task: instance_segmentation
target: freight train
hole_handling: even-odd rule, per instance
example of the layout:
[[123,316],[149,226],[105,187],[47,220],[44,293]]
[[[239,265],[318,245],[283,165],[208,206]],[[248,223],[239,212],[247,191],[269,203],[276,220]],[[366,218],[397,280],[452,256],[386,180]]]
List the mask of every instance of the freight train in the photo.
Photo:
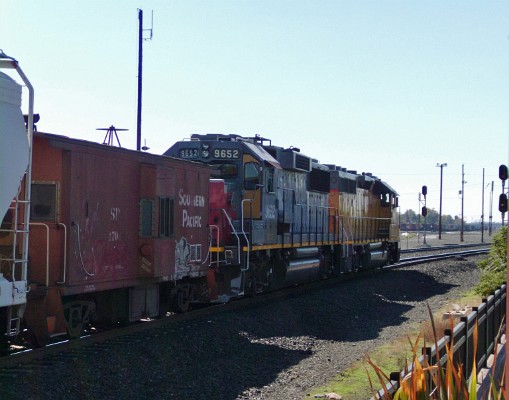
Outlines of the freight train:
[[[24,330],[36,345],[44,345],[54,336],[79,336],[89,324],[111,324],[164,316],[170,311],[185,312],[194,303],[219,303],[287,286],[335,276],[359,269],[376,267],[399,261],[399,230],[396,219],[397,193],[386,183],[368,172],[360,174],[332,164],[322,164],[293,147],[280,147],[259,136],[248,137],[218,134],[194,135],[173,145],[162,156],[40,132],[34,132],[32,142],[31,174],[26,175],[17,195],[27,197],[28,208],[18,210],[14,200],[2,219],[0,234],[1,278],[11,286],[11,296],[22,292],[26,302],[13,317],[13,304],[1,304],[2,331],[6,340]],[[22,276],[13,258],[22,258],[22,232],[29,232],[26,276]]]

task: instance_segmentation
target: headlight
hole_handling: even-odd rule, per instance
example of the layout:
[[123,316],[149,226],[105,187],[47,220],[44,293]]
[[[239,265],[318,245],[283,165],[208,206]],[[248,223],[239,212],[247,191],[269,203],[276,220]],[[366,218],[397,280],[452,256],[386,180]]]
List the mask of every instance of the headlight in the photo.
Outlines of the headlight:
[[204,158],[208,158],[209,156],[209,151],[207,150],[202,150],[202,157]]

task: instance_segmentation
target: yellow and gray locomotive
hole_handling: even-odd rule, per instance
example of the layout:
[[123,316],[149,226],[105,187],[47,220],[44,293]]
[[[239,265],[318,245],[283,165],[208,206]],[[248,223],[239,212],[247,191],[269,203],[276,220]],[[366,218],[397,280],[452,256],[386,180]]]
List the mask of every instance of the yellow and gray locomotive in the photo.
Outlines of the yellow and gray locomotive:
[[397,194],[388,184],[369,173],[359,174],[334,165],[325,165],[303,154],[295,147],[284,148],[272,145],[271,141],[260,136],[246,137],[235,135],[211,134],[202,135],[194,134],[190,139],[177,142],[164,155],[205,163],[215,168],[215,175],[210,184],[210,204],[209,225],[211,242],[210,255],[209,288],[212,300],[225,301],[233,297],[337,275],[357,269],[378,267],[399,260],[399,230],[396,218]]

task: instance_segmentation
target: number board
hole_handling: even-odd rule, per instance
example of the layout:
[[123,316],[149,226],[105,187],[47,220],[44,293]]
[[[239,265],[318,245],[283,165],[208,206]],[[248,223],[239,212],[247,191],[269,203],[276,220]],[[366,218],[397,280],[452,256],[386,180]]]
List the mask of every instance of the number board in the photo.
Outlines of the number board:
[[195,148],[187,148],[183,149],[180,149],[179,154],[180,154],[180,158],[199,158],[199,149]]
[[225,149],[215,148],[217,149],[213,149],[212,154],[213,158],[220,159],[239,159],[240,157],[240,151],[237,149]]

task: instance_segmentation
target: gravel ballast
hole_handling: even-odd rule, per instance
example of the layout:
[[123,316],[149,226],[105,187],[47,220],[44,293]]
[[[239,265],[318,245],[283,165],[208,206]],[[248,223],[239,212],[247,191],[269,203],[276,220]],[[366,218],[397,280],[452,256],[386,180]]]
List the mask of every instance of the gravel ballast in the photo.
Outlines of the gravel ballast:
[[219,399],[223,400],[274,399],[304,399],[312,387],[321,386],[373,349],[398,337],[410,324],[428,320],[426,302],[435,310],[439,310],[478,283],[480,274],[476,264],[480,256],[460,260],[454,259],[378,273],[356,280],[335,283],[324,289],[276,300],[269,305],[259,305],[248,310],[216,314],[199,321],[172,323],[155,331],[116,342],[99,345],[53,360],[47,360],[19,368],[0,371],[0,398],[50,399]]

